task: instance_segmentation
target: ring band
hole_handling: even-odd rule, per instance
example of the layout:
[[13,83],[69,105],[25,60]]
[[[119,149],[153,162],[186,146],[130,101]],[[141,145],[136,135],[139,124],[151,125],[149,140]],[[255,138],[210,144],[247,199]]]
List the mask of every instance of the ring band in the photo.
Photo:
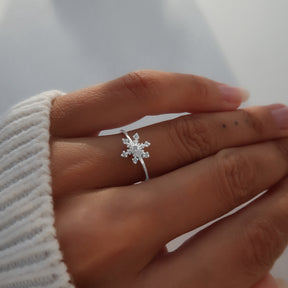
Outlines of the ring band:
[[138,160],[141,163],[145,173],[146,178],[145,181],[149,180],[148,172],[144,161],[143,158],[148,158],[150,157],[149,152],[145,152],[143,149],[150,146],[152,144],[147,141],[144,142],[146,143],[139,143],[139,136],[136,132],[133,136],[134,140],[131,139],[128,134],[124,129],[121,129],[121,133],[123,133],[126,137],[127,138],[122,138],[123,144],[127,146],[127,150],[122,152],[121,156],[125,158],[132,154],[133,158],[132,160],[134,164],[137,164]]

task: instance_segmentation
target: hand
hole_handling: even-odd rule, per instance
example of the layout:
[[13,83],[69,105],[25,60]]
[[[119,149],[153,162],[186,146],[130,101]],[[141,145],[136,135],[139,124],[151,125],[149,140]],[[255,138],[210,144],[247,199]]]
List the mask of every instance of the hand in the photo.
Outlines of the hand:
[[[245,98],[245,92],[196,76],[150,71],[139,71],[109,82],[59,97],[54,101],[51,113],[51,167],[57,236],[67,265],[77,287],[134,288],[164,287],[235,288],[250,288],[268,274],[273,264],[285,248],[288,240],[288,180],[284,179],[288,171],[288,137],[287,108],[279,104],[234,111]],[[138,185],[130,185],[144,178],[142,166],[119,156],[125,148],[122,142],[123,135],[96,136],[100,130],[118,127],[134,121],[144,116],[172,112],[195,112],[193,114],[139,129],[140,141],[148,140],[152,144],[148,149],[151,157],[145,160],[151,179]],[[221,216],[257,195],[266,189],[270,191],[242,210],[221,220],[197,234],[174,252],[168,253],[165,246],[172,239]]]

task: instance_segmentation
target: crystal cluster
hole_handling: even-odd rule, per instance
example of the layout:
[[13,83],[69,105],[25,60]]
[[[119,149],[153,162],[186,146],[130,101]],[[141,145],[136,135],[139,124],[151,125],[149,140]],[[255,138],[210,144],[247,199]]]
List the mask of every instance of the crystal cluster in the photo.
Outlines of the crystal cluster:
[[139,137],[138,133],[137,133],[133,135],[134,140],[133,140],[130,138],[122,138],[123,144],[125,144],[126,145],[128,149],[127,150],[122,152],[121,156],[125,158],[126,158],[130,155],[134,156],[132,160],[134,164],[137,164],[138,160],[145,158],[149,158],[149,152],[145,152],[143,149],[150,146],[150,143],[147,141],[144,142],[146,143],[139,143]]

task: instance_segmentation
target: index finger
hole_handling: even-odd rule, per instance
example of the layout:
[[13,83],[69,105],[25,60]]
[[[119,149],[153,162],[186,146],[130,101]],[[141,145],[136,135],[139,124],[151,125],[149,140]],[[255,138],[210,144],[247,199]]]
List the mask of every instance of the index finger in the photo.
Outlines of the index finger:
[[133,122],[147,115],[154,115],[170,113],[193,112],[227,111],[236,109],[244,101],[248,99],[248,92],[243,89],[231,87],[206,78],[189,74],[172,73],[156,71],[145,70],[133,72],[112,81],[94,86],[59,97],[54,100],[51,112],[51,126],[50,130],[52,135],[58,137],[73,137],[88,136],[102,130],[120,127]]

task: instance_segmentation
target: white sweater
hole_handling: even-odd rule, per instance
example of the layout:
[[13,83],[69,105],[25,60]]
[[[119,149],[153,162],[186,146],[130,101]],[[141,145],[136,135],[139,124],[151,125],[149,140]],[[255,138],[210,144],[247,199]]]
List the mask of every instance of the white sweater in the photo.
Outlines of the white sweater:
[[0,288],[22,288],[26,287],[57,288],[74,288],[63,259],[56,236],[53,207],[50,169],[49,168],[49,132],[51,100],[62,93],[58,91],[49,91],[33,97],[14,106],[0,121]]

